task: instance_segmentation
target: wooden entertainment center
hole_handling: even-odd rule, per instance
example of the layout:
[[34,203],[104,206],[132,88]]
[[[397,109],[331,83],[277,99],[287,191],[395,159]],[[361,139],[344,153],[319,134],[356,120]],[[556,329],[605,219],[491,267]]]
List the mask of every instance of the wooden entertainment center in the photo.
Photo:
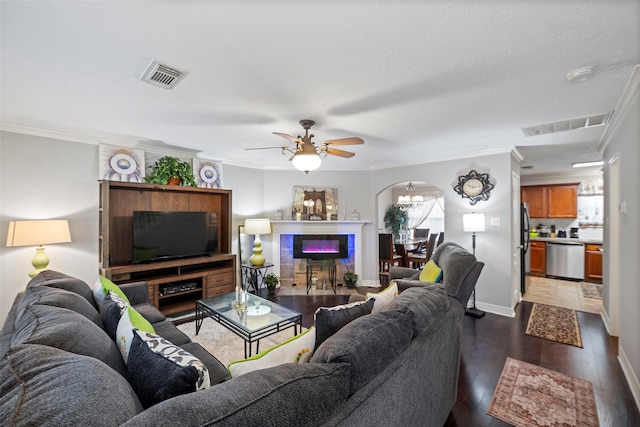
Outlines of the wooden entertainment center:
[[[231,253],[231,190],[213,189],[167,185],[129,183],[103,180],[99,181],[100,189],[99,222],[99,253],[100,273],[117,284],[144,280],[148,283],[149,300],[161,311],[168,316],[196,309],[194,301],[234,291],[236,278],[236,256]],[[216,212],[218,220],[218,253],[213,255],[134,264],[133,259],[133,211],[173,211]]]

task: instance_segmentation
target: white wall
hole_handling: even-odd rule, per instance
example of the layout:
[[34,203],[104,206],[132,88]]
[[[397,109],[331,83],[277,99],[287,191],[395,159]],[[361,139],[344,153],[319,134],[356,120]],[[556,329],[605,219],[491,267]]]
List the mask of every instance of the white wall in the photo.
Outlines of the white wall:
[[[640,407],[640,334],[637,329],[640,324],[640,288],[638,281],[640,270],[638,259],[640,252],[640,197],[637,190],[637,184],[640,180],[640,143],[640,66],[637,65],[609,126],[605,133],[606,148],[604,152],[605,166],[604,170],[605,190],[605,220],[604,243],[605,250],[603,264],[604,272],[604,303],[605,315],[614,315],[610,310],[618,304],[619,320],[619,359],[637,404]],[[618,254],[620,285],[618,292],[619,298],[614,303],[610,292],[608,280],[611,274],[610,269],[611,261],[609,257],[610,252],[605,249],[615,242],[609,232],[609,223],[614,220],[619,220],[619,239]],[[620,178],[620,188],[610,188],[609,175],[612,169],[608,162],[618,159]],[[626,204],[626,213],[608,210],[608,198],[614,192],[618,192],[620,202]]]

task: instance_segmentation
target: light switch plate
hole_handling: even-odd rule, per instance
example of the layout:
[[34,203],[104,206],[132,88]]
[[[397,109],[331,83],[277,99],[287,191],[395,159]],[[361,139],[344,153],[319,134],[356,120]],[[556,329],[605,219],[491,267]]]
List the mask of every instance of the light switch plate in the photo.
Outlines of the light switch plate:
[[491,218],[490,221],[491,226],[500,226],[501,222],[500,218],[498,217],[496,218]]

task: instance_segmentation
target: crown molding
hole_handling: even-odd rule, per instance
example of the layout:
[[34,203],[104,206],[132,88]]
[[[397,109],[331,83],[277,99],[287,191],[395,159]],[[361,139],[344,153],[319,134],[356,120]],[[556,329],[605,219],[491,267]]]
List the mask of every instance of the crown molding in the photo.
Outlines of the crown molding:
[[629,111],[633,106],[640,94],[640,64],[634,67],[630,78],[616,107],[610,121],[604,131],[597,148],[603,155],[610,142],[620,127],[622,122],[627,118]]

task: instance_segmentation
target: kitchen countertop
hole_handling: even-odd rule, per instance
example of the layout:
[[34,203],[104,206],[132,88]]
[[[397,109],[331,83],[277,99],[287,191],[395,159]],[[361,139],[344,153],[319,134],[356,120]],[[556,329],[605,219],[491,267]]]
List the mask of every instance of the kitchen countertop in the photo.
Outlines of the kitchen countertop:
[[585,244],[603,244],[602,240],[589,239],[571,238],[561,238],[555,237],[557,238],[545,237],[531,237],[530,241],[537,241],[561,243],[566,242],[570,243]]

